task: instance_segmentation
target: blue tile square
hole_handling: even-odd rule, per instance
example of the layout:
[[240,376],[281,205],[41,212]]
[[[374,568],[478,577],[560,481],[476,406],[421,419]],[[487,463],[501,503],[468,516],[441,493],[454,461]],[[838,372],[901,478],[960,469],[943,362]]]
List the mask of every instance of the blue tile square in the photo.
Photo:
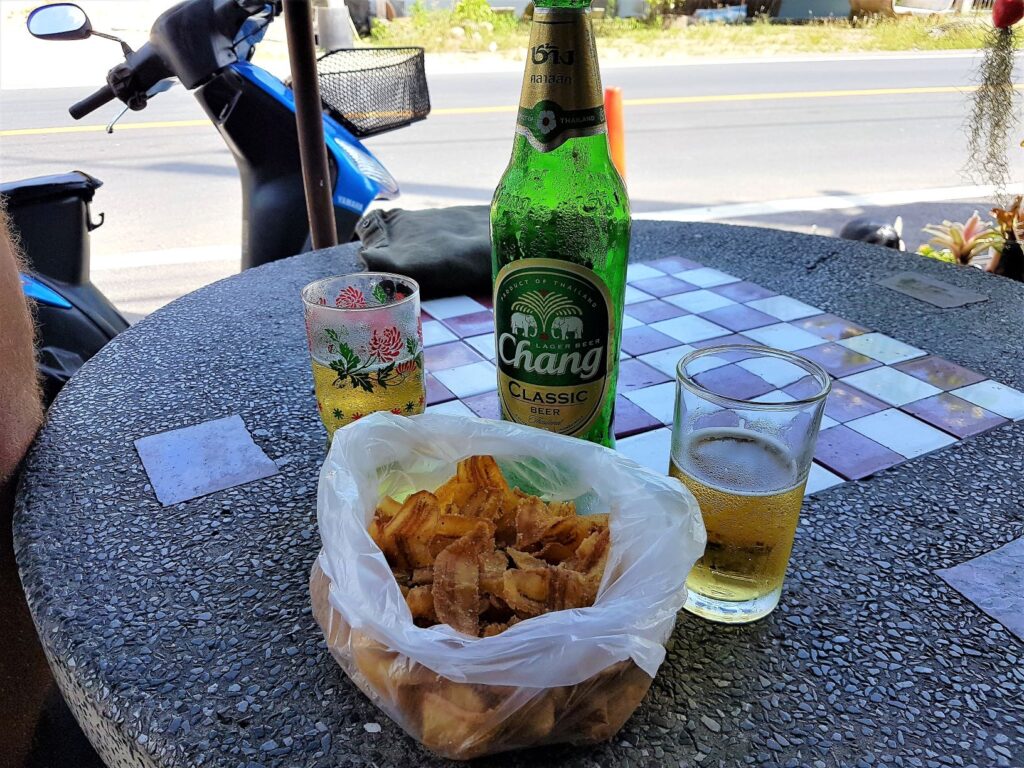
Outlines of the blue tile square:
[[820,309],[804,303],[787,296],[774,296],[747,302],[747,305],[772,316],[784,321],[791,321],[823,313]]
[[684,343],[689,343],[729,335],[729,330],[695,315],[688,315],[651,324],[650,328]]
[[666,302],[691,313],[700,313],[724,307],[735,306],[736,302],[731,299],[709,290],[704,289],[668,297]]
[[659,473],[667,474],[670,460],[671,446],[671,430],[662,428],[617,441],[616,446],[617,451],[641,465]]
[[744,331],[744,335],[766,346],[785,351],[796,351],[821,344],[821,338],[788,323],[777,323],[779,324],[765,326]]
[[899,407],[911,402],[938,394],[941,390],[925,382],[889,367],[880,367],[843,378],[842,381],[888,404]]
[[956,442],[955,438],[901,411],[894,409],[888,409],[848,422],[846,426],[893,451],[907,458],[914,458],[950,445]]
[[881,333],[865,333],[840,340],[836,343],[879,361],[887,365],[904,362],[926,355],[925,351],[905,343]]
[[435,377],[460,399],[480,394],[497,389],[497,373],[494,365],[489,362],[479,362],[433,372]]
[[673,381],[629,392],[623,393],[626,398],[653,416],[662,424],[671,424],[674,417],[676,383]]
[[997,382],[988,380],[954,390],[952,394],[992,412],[1009,419],[1016,420],[1024,419],[1024,393]]
[[687,270],[677,273],[674,276],[686,282],[701,288],[708,288],[723,285],[730,283],[739,282],[739,278],[715,269],[707,267],[702,267],[697,269]]

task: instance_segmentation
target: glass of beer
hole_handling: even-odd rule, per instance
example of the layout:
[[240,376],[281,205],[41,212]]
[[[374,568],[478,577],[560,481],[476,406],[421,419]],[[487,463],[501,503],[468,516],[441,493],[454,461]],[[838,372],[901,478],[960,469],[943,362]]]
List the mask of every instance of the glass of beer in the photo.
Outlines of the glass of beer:
[[425,380],[419,288],[415,281],[397,274],[364,272],[322,279],[309,284],[301,291],[317,405],[330,442],[336,430],[372,412],[387,411],[402,415],[422,414],[425,406]]
[[[708,619],[728,623],[745,623],[764,617],[778,605],[825,402],[831,386],[829,376],[820,366],[795,354],[763,347],[734,345],[704,348],[688,354],[678,363],[670,474],[682,481],[698,500],[707,532],[706,551],[688,576],[686,610]],[[782,389],[801,382],[796,391],[813,393],[796,399]]]

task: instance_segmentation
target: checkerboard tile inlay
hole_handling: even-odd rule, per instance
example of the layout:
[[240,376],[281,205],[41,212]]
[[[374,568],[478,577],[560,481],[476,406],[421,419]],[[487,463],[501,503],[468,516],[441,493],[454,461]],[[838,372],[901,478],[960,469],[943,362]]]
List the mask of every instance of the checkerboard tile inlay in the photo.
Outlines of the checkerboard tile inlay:
[[[820,363],[834,379],[805,493],[819,493],[849,480],[856,480],[1024,417],[1024,394],[993,380],[915,346],[745,280],[679,256],[629,265],[614,429],[620,452],[661,473],[667,470],[674,405],[675,373],[679,360],[694,349],[729,344],[762,344],[796,352]],[[494,418],[499,417],[491,301],[460,296],[423,302],[428,411]],[[816,385],[807,379],[795,380],[791,366],[775,366],[770,359],[738,354],[706,358],[698,376],[703,385],[765,402],[785,402],[806,397]]]

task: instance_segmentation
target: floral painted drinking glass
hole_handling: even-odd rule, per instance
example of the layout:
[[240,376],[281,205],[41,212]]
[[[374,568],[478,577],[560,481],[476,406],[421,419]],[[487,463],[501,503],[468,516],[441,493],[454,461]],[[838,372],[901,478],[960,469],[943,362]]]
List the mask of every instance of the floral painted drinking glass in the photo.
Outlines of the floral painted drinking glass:
[[411,278],[395,274],[366,272],[320,279],[302,289],[307,336],[318,408],[330,441],[336,430],[372,412],[385,411],[402,415],[422,414],[425,406],[425,381],[419,287]]

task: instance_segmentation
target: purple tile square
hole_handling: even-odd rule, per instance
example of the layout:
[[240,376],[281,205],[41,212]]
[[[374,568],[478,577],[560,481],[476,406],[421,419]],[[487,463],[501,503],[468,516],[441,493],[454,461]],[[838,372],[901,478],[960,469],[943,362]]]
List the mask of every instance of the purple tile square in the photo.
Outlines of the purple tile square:
[[498,396],[496,391],[493,391],[463,399],[462,402],[479,417],[488,419],[497,420],[501,420],[501,410]]
[[[841,381],[832,381],[832,388],[825,405],[825,414],[838,422],[845,422],[887,409],[889,405]],[[807,377],[782,389],[787,393],[797,398],[807,398],[819,390],[818,384],[813,378]]]
[[660,277],[647,278],[631,282],[631,285],[644,292],[657,297],[663,297],[697,290],[696,286],[672,276],[667,275]]
[[986,379],[982,375],[939,357],[930,355],[891,366],[898,370],[924,381],[940,389],[947,391],[977,383]]
[[637,359],[629,359],[621,362],[618,375],[618,392],[626,392],[666,382],[672,380],[669,376]]
[[480,335],[492,332],[494,328],[494,320],[492,311],[482,311],[453,317],[440,321],[461,338]]
[[814,458],[829,469],[849,480],[862,479],[884,469],[894,466],[904,461],[903,457],[866,437],[845,426],[839,425],[823,431],[819,433]]
[[827,343],[822,345],[801,350],[799,354],[819,364],[831,375],[838,378],[874,368],[879,367],[880,362],[835,343]]
[[702,267],[703,265],[688,259],[680,257],[667,257],[658,260],[641,262],[644,264],[670,274],[678,272]]
[[741,367],[733,364],[729,364],[697,374],[694,378],[700,385],[714,393],[727,397],[744,400],[753,398],[773,390],[774,386],[770,384],[760,377]]
[[699,315],[734,332],[742,331],[776,323],[777,319],[759,311],[740,304],[736,304],[704,312]]
[[456,396],[435,377],[428,373],[425,378],[426,383],[427,405],[432,405],[455,400]]
[[775,292],[769,290],[757,284],[746,281],[741,281],[734,283],[710,288],[709,290],[738,302],[742,303],[770,297],[776,295]]
[[1005,418],[984,409],[947,392],[904,405],[902,409],[922,420],[961,439],[982,433],[1007,422]]
[[459,341],[425,348],[424,352],[427,371],[438,371],[482,361],[484,358],[463,342]]
[[657,300],[631,304],[626,307],[626,314],[642,322],[647,324],[688,314],[687,311],[663,301]]
[[[758,345],[754,341],[740,334],[731,334],[731,335],[709,339],[691,343],[690,346],[700,349],[716,346],[735,345]],[[731,352],[717,356],[721,359],[727,360],[731,362],[738,362],[750,357],[750,355],[742,352]]]
[[630,355],[636,356],[680,345],[680,341],[645,326],[625,330],[622,334],[622,349]]
[[853,323],[843,318],[826,313],[791,321],[795,325],[826,340],[835,341],[866,333],[868,329]]
[[649,413],[622,396],[618,396],[615,401],[614,430],[616,438],[622,438],[648,431],[662,426],[658,419]]

